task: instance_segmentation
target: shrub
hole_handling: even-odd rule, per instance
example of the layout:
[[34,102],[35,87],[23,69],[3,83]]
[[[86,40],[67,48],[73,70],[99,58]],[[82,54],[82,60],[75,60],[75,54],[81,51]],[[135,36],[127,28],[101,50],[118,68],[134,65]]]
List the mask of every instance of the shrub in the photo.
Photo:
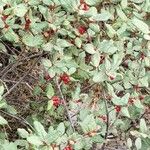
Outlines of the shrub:
[[[47,98],[46,107],[43,107],[45,113],[53,118],[49,126],[44,117],[37,122],[38,114],[36,114],[32,129],[27,129],[19,128],[18,131],[20,138],[14,142],[10,142],[5,139],[0,142],[2,149],[7,150],[25,149],[54,150],[60,149],[69,150],[91,149],[95,146],[104,149],[111,133],[115,137],[121,135],[128,149],[148,149],[150,145],[149,129],[143,116],[145,114],[147,106],[149,106],[150,92],[149,86],[150,80],[150,37],[149,22],[150,2],[147,0],[114,0],[110,1],[98,0],[1,0],[0,4],[1,18],[0,16],[1,41],[8,41],[12,43],[14,47],[18,46],[28,52],[46,53],[46,57],[42,57],[41,62],[44,71],[43,76],[38,80],[47,87],[44,93],[40,93],[40,84],[35,89],[35,94],[42,94]],[[0,89],[1,100],[2,104],[5,103],[3,96],[4,90],[3,84]],[[2,117],[0,117],[0,124],[4,126],[9,123]]]

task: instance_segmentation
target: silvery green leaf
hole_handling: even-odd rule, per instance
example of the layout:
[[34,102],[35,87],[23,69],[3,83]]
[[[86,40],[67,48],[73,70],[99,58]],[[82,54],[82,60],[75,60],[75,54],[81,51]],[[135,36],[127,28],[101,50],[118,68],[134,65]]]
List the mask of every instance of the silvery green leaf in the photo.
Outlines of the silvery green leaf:
[[128,19],[127,17],[120,7],[116,7],[118,8],[115,10],[117,10],[117,14],[122,20],[126,22]]
[[17,34],[11,29],[10,29],[6,31],[4,35],[5,38],[9,41],[17,43],[19,42],[19,38],[18,34]]
[[150,35],[146,34],[143,35],[145,36],[143,36],[145,40],[146,40],[150,41]]
[[94,45],[92,44],[86,44],[86,46],[85,44],[83,48],[87,53],[91,54],[95,54],[96,52],[94,48]]
[[123,9],[127,8],[128,2],[128,0],[122,0],[121,3],[121,5]]
[[34,35],[30,34],[25,34],[22,39],[23,43],[28,46],[31,47],[37,47],[43,44],[43,36],[39,35],[32,36]]
[[45,138],[47,134],[45,130],[43,125],[39,122],[38,121],[34,121],[34,127],[36,131],[36,132],[41,139],[45,139]]
[[43,3],[49,6],[54,4],[55,3],[51,0],[43,0]]
[[3,95],[4,91],[4,86],[2,85],[0,85],[0,95]]
[[41,61],[46,70],[50,68],[52,65],[51,61],[48,59],[47,58],[43,58]]
[[43,143],[39,137],[35,135],[31,135],[33,136],[29,136],[27,139],[27,141],[31,144],[38,146],[43,145]]
[[78,0],[59,0],[60,4],[67,10],[71,12],[73,12],[77,10],[78,10],[78,6],[80,5],[80,1]]
[[62,39],[58,39],[57,41],[57,45],[63,48],[69,47],[73,45],[67,41]]
[[148,130],[145,119],[143,118],[141,119],[140,120],[140,131],[143,133],[147,133]]
[[18,127],[17,131],[20,137],[25,138],[26,138],[30,135],[29,134],[25,129],[19,128]]
[[64,123],[60,123],[57,128],[57,131],[61,133],[62,136],[65,132],[65,127]]
[[19,17],[24,17],[24,16],[28,10],[27,6],[25,4],[21,3],[22,4],[17,5],[14,10],[14,14]]
[[131,148],[132,146],[132,142],[131,138],[128,138],[127,140],[127,144],[128,148]]
[[50,51],[51,52],[53,48],[53,44],[50,42],[47,43],[43,45],[42,46],[43,50],[46,51]]
[[8,124],[7,120],[5,119],[1,116],[0,117],[0,125],[4,125]]
[[93,65],[96,67],[98,67],[100,62],[100,55],[99,51],[96,51],[96,53],[92,55],[92,60],[91,60]]
[[132,21],[132,23],[136,26],[138,30],[146,34],[150,33],[149,27],[144,21],[140,20],[137,18],[133,18]]
[[0,16],[0,28],[4,28],[5,25]]
[[113,97],[112,102],[116,105],[124,106],[128,104],[128,102],[130,95],[128,92],[127,94],[125,94],[122,98],[118,97]]
[[111,38],[115,36],[114,35],[116,34],[116,32],[111,25],[107,24],[105,24],[107,28],[108,32],[108,34]]
[[107,77],[105,73],[106,72],[101,71],[99,72],[94,73],[93,80],[96,84],[97,83],[105,81],[107,78],[105,77]]
[[95,15],[91,17],[92,20],[99,21],[108,21],[111,17],[112,16],[109,12],[105,11],[106,12],[103,12],[100,14]]
[[142,146],[142,143],[141,138],[137,138],[135,141],[135,145],[137,149],[138,150],[140,150]]
[[130,115],[127,107],[123,107],[122,106],[121,111],[124,117],[125,116],[129,118],[130,118]]
[[82,40],[81,39],[77,37],[75,40],[75,45],[79,48],[81,48],[82,42]]
[[85,0],[86,3],[91,6],[96,4],[100,2],[100,0]]
[[49,99],[53,98],[51,97],[54,96],[54,89],[51,83],[49,83],[46,88],[46,95]]
[[92,30],[97,33],[98,32],[100,32],[100,28],[98,24],[94,23],[90,23],[89,26],[91,29]]
[[115,45],[114,47],[113,41],[111,41],[103,40],[99,45],[99,51],[109,54],[111,54],[115,53],[118,49]]
[[97,9],[94,7],[90,7],[88,11],[80,10],[79,11],[79,15],[81,15],[85,17],[91,17],[97,15]]

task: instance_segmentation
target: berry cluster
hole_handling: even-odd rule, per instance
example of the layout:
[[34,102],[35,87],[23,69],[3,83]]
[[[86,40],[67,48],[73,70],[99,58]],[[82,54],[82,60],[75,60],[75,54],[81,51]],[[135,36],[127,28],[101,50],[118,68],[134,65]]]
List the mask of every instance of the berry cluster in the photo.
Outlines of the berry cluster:
[[61,101],[59,97],[58,96],[53,96],[52,98],[53,104],[56,108],[57,107],[61,104]]
[[64,84],[68,84],[70,82],[70,78],[69,75],[68,75],[65,73],[60,76],[60,80],[64,82]]

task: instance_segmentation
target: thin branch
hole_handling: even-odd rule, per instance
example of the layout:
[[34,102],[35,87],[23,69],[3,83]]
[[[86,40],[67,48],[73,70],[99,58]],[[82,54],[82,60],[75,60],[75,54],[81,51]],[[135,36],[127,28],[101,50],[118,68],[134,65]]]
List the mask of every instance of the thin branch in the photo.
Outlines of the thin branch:
[[20,121],[21,124],[22,122],[22,124],[27,126],[31,128],[29,129],[32,129],[34,132],[34,129],[24,118],[16,116],[12,114],[7,112],[0,109],[0,112],[8,116],[15,118],[15,119]]
[[86,91],[87,90],[91,89],[96,83],[94,83],[82,89],[81,90],[82,93]]
[[[17,83],[19,81],[16,81],[4,79],[5,80],[1,80],[5,83],[5,82],[10,83]],[[20,82],[20,84],[24,84],[28,87],[33,91],[33,88],[28,84],[30,83],[24,82]]]
[[31,67],[30,68],[18,82],[13,86],[9,89],[10,90],[6,92],[3,96],[3,98],[4,98],[12,92],[24,79],[30,72],[34,67],[37,63],[41,57],[40,55],[35,61]]
[[[105,137],[104,135],[105,140],[107,140],[109,129],[109,115],[108,106],[106,98],[105,91],[103,91],[103,95],[105,106],[107,119],[106,126]],[[104,143],[101,149],[102,150],[106,149],[105,148],[106,143]]]
[[75,130],[74,125],[70,114],[69,111],[68,106],[67,108],[67,103],[62,92],[60,85],[58,82],[57,78],[56,80],[56,85],[59,91],[61,98],[63,102],[64,107],[67,113],[68,118],[70,123],[73,130],[74,132]]

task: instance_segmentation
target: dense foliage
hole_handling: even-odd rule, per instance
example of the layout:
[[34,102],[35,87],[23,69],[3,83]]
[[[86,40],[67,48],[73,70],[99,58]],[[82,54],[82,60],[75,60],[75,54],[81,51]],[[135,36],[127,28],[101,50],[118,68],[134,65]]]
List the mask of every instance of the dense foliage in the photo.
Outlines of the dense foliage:
[[[48,150],[76,150],[98,148],[105,149],[107,142],[111,135],[115,137],[121,137],[127,149],[137,149],[148,150],[150,146],[150,132],[143,115],[148,111],[150,103],[150,32],[149,28],[150,22],[150,1],[148,0],[52,0],[0,0],[0,40],[10,42],[15,47],[19,47],[27,52],[47,53],[45,57],[40,58],[41,68],[39,83],[34,89],[34,95],[38,96],[43,95],[46,99],[45,105],[37,105],[35,109],[39,109],[39,114],[30,117],[30,125],[28,129],[18,128],[19,139],[12,141],[8,141],[6,137],[2,136],[0,140],[0,150],[15,150],[19,149]],[[0,109],[7,111],[7,98],[5,98],[5,84],[3,81],[0,87],[1,100],[0,103]],[[5,118],[0,115],[0,123],[2,127],[10,125]],[[39,118],[40,111],[42,111],[52,119],[49,122],[44,116]],[[4,45],[0,43],[0,50],[7,53]],[[15,58],[10,60],[15,62]],[[46,87],[42,89],[41,85]]]

